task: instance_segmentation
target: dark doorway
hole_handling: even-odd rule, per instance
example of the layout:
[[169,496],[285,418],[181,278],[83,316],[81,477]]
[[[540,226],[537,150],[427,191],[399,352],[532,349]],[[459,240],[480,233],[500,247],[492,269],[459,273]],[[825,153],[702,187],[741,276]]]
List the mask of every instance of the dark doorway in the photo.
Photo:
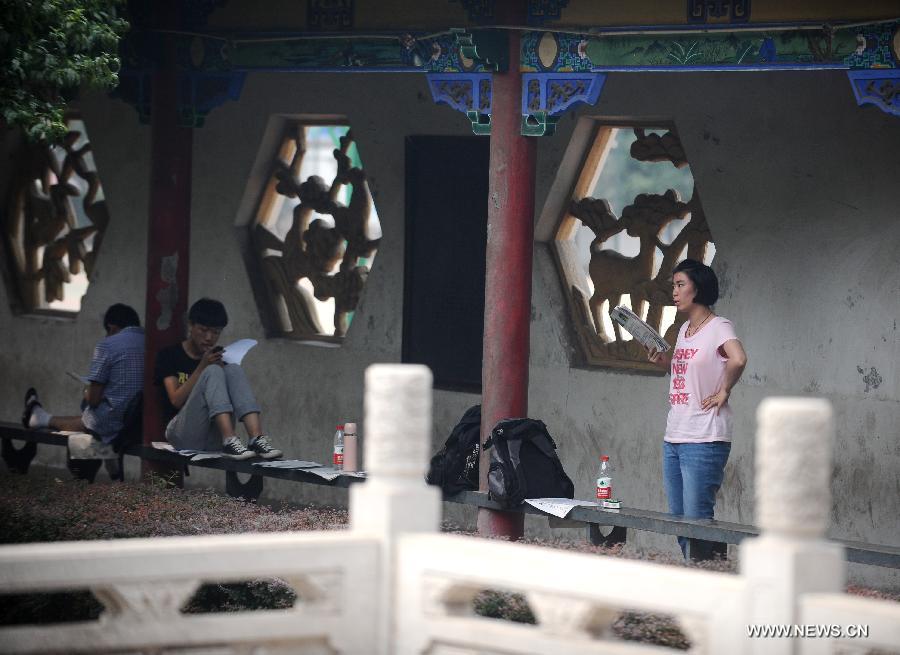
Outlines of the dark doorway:
[[489,157],[489,139],[483,137],[413,136],[406,139],[406,202],[404,314],[402,360],[406,363],[423,363],[433,370],[435,388],[481,392],[481,384]]

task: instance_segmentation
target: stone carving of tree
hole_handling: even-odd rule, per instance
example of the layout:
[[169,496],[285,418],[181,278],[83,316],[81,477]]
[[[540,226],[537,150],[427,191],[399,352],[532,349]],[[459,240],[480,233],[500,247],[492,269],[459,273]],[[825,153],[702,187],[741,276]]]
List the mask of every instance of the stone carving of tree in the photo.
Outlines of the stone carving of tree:
[[[662,331],[664,310],[672,305],[671,269],[684,257],[704,261],[712,238],[695,185],[691,197],[684,202],[675,189],[669,189],[660,194],[640,193],[616,216],[605,198],[586,196],[572,200],[559,230],[559,234],[571,234],[572,228],[567,222],[577,219],[593,233],[587,270],[594,290],[588,299],[575,283],[568,283],[578,336],[589,362],[616,365],[628,363],[629,367],[646,367],[646,357],[639,343],[624,339],[619,326],[612,322],[613,332],[608,334],[604,327],[603,312],[621,304],[622,296],[629,296],[632,310],[641,316],[644,302],[647,306],[646,321],[658,331]],[[688,164],[678,136],[672,130],[660,135],[637,127],[630,151],[631,159],[644,162],[668,162],[678,169]],[[629,256],[603,246],[622,232],[640,241],[637,255]],[[683,317],[669,326],[663,336],[673,344]],[[664,242],[663,234],[679,223],[683,224],[669,243]],[[564,274],[571,275],[575,268],[562,263]],[[596,176],[599,171],[582,171],[583,175]]]
[[[5,228],[5,237],[10,255],[13,282],[22,311],[29,312],[47,307],[51,302],[65,300],[65,285],[84,271],[89,280],[92,276],[103,234],[109,222],[109,216],[97,172],[87,160],[92,147],[83,133],[71,128],[58,148],[62,148],[61,161],[49,146],[38,144],[26,144],[20,171],[15,182]],[[83,135],[82,145],[76,147]]]
[[[305,277],[313,287],[313,297],[321,301],[331,298],[335,300],[334,337],[346,335],[350,313],[356,309],[369,271],[367,266],[357,264],[360,258],[372,258],[381,239],[369,239],[367,229],[373,205],[365,173],[361,168],[353,166],[348,153],[353,143],[352,132],[340,138],[340,147],[333,151],[338,173],[330,184],[315,174],[302,181],[298,177],[305,150],[304,125],[298,124],[289,138],[295,145],[293,157],[289,163],[278,160],[274,176],[277,181],[274,191],[281,196],[300,200],[293,210],[292,224],[283,239],[259,222],[253,227],[252,236],[255,250],[260,260],[274,320],[279,331],[301,337],[326,334],[319,322],[312,299],[299,283]],[[337,200],[342,188],[352,184],[349,204],[345,205]],[[315,215],[328,215],[334,220],[332,225]]]

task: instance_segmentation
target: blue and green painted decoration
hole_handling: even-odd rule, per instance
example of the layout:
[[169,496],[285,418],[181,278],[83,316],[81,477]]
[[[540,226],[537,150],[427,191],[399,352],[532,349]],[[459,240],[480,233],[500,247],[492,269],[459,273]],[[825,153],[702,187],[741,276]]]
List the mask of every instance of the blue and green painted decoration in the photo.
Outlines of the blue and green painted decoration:
[[[871,104],[900,117],[900,19],[857,25],[760,27],[726,25],[697,32],[694,27],[632,29],[628,35],[616,30],[599,33],[580,33],[534,29],[523,34],[518,65],[523,75],[522,134],[538,136],[553,134],[557,118],[577,102],[597,103],[607,73],[650,71],[733,71],[846,69],[858,104]],[[225,36],[209,33],[145,33],[124,52],[119,94],[137,106],[143,118],[149,114],[149,84],[164,39],[174,40],[182,79],[180,103],[184,124],[199,126],[208,111],[222,102],[238,99],[245,73],[268,71],[299,72],[397,72],[426,73],[435,102],[442,102],[466,114],[476,134],[490,133],[491,74],[508,70],[508,30],[486,29],[450,29],[437,33],[363,33],[233,35]],[[564,2],[535,2],[543,17],[557,15]],[[488,11],[492,3],[466,2],[469,11]]]

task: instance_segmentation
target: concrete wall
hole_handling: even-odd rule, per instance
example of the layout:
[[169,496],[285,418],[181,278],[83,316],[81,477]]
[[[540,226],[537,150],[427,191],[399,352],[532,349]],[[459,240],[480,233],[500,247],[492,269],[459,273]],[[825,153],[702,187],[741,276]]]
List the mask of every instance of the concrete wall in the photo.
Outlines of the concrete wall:
[[[556,135],[539,141],[536,207],[539,214],[578,116],[672,119],[679,129],[717,246],[715,263],[724,290],[716,311],[733,320],[751,360],[732,398],[736,416],[734,444],[718,509],[719,519],[752,523],[755,409],[768,395],[820,395],[834,402],[838,421],[834,486],[834,537],[898,545],[900,503],[900,409],[896,325],[900,278],[894,251],[900,240],[895,191],[900,175],[900,121],[872,108],[857,108],[844,72],[721,73],[610,75],[599,104],[563,117]],[[362,371],[372,362],[399,361],[401,349],[404,203],[404,137],[413,134],[468,134],[465,117],[432,103],[423,78],[416,76],[351,76],[260,74],[249,76],[240,101],[216,109],[195,133],[190,297],[214,296],[226,301],[232,319],[223,340],[252,336],[261,342],[244,363],[261,400],[269,430],[290,456],[328,460],[334,423],[362,416]],[[345,114],[353,127],[385,234],[360,307],[342,348],[324,348],[283,340],[265,340],[236,236],[239,208],[270,115],[279,114]],[[609,453],[618,468],[617,493],[628,506],[664,511],[660,455],[666,409],[667,379],[573,367],[575,342],[556,269],[546,244],[536,244],[532,317],[530,415],[543,419],[560,445],[562,459],[580,497],[590,497],[598,454]],[[0,329],[5,337],[0,352],[0,416],[12,421],[20,415],[23,389],[35,383],[52,411],[72,412],[79,389],[60,372],[85,369],[93,343],[101,334],[99,315],[110,302],[129,301],[142,311],[145,276],[149,128],[139,125],[133,109],[96,95],[83,100],[82,109],[94,147],[112,217],[95,281],[75,322],[10,316],[4,290],[0,303]],[[439,391],[434,395],[436,446],[476,395]],[[301,502],[346,502],[344,492],[267,481],[268,494]],[[871,584],[900,584],[899,576],[861,567],[853,573]],[[634,546],[675,551],[671,539],[638,534]],[[189,484],[221,484],[220,476],[194,474]],[[448,518],[471,523],[471,513],[450,508]],[[881,381],[877,387],[862,380],[875,368]],[[57,465],[60,459],[44,448],[40,457]],[[546,531],[546,523],[529,520],[529,530]]]

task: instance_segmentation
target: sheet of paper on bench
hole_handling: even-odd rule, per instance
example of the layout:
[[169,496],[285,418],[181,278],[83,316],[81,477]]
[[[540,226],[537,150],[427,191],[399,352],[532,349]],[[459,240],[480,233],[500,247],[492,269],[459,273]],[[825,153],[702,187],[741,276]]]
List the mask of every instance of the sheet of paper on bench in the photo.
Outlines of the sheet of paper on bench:
[[209,451],[201,451],[185,449],[183,450],[176,450],[169,442],[157,442],[151,442],[152,448],[163,450],[184,456],[196,461],[207,459],[219,458],[222,456],[221,452]]
[[224,348],[222,360],[228,364],[240,364],[242,360],[249,350],[259,343],[253,339],[241,339],[229,345]]
[[323,467],[320,463],[308,461],[297,460],[277,460],[271,461],[253,462],[254,466],[273,468],[302,469],[307,469],[319,467]]
[[319,466],[320,467],[304,469],[307,472],[312,473],[320,477],[329,481],[341,476],[345,476],[361,478],[367,477],[363,471],[358,472],[344,471],[333,467]]
[[[199,461],[207,459],[211,459],[222,458],[222,452],[206,451],[201,451],[199,452],[194,452],[190,457],[191,461]],[[175,451],[183,453],[188,451]]]
[[532,499],[525,499],[525,502],[539,510],[557,517],[564,518],[576,507],[581,506],[600,506],[600,503],[576,499],[560,498],[536,498]]

